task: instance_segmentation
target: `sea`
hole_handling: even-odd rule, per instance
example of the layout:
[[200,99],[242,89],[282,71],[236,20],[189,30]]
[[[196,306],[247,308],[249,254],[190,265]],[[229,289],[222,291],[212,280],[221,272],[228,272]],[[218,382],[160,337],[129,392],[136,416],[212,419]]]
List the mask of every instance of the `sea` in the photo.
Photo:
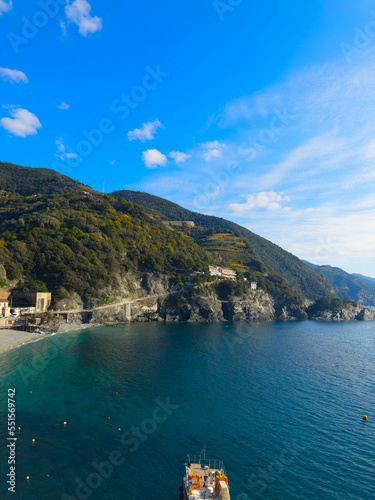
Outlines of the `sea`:
[[[0,499],[32,500],[179,500],[187,454],[224,461],[232,500],[267,499],[289,500],[314,499],[375,499],[375,322],[328,323],[304,321],[302,322],[194,324],[151,323],[87,329],[55,335],[4,353],[0,357]],[[15,493],[8,490],[11,458],[15,460]],[[14,410],[8,411],[8,401],[15,410],[15,442],[8,439]]]

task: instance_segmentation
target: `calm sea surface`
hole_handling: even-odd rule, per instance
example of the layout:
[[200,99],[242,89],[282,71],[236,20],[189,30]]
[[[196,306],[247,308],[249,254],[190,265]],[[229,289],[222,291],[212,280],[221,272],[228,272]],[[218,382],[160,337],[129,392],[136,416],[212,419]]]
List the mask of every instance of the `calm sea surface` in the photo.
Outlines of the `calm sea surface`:
[[[223,459],[227,470],[232,500],[265,499],[375,499],[375,322],[329,324],[306,321],[293,323],[255,324],[135,324],[114,328],[98,328],[57,335],[0,355],[0,462],[0,498],[33,500],[78,499],[123,500],[178,500],[186,453],[199,453],[205,443],[207,456]],[[16,446],[16,494],[7,492],[7,390],[16,388],[17,441]],[[366,423],[362,418],[363,413],[370,417]]]

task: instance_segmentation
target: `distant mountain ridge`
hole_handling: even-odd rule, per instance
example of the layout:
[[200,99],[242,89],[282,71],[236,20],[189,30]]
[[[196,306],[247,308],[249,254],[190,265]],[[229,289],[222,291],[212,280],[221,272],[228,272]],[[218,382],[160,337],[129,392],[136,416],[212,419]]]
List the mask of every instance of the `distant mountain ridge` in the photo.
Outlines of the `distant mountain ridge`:
[[360,279],[368,282],[375,286],[375,278],[370,277],[359,274],[354,273],[351,275]]
[[332,267],[328,265],[324,265],[320,266],[304,261],[308,265],[317,272],[332,282],[335,287],[335,292],[337,296],[343,299],[350,299],[359,302],[365,303],[368,305],[375,305],[375,279],[363,277],[360,275],[356,275],[350,274],[337,267]]

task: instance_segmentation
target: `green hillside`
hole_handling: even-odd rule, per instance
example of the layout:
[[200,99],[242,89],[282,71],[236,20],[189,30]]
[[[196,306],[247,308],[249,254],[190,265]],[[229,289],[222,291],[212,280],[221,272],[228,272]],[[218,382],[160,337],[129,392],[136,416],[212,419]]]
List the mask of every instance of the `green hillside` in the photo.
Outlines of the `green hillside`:
[[84,185],[74,180],[51,169],[24,167],[5,162],[0,162],[0,191],[13,192],[27,196],[35,194],[66,193],[75,194],[79,194],[84,191],[93,192],[92,188]]
[[113,299],[113,295],[120,294],[120,285],[131,271],[156,271],[171,275],[178,269],[200,270],[211,258],[210,254],[197,245],[191,238],[179,233],[173,233],[158,220],[148,215],[144,208],[114,197],[97,194],[43,194],[24,196],[14,193],[0,194],[0,263],[4,265],[8,280],[20,280],[17,288],[28,290],[50,290],[56,300],[65,298],[74,291],[81,296],[86,305],[93,305]]
[[[257,266],[254,270],[264,273],[272,273],[284,279],[307,298],[313,300],[323,296],[331,296],[335,295],[334,287],[326,278],[317,273],[301,260],[287,251],[241,226],[225,219],[193,212],[165,199],[145,193],[126,190],[120,190],[112,194],[141,205],[147,209],[169,220],[192,220],[196,225],[207,229],[211,228],[216,230],[227,231],[239,238],[245,245],[253,261],[252,266]],[[244,265],[242,256],[237,262],[233,262],[232,266],[236,264]],[[196,236],[199,242],[199,231]]]

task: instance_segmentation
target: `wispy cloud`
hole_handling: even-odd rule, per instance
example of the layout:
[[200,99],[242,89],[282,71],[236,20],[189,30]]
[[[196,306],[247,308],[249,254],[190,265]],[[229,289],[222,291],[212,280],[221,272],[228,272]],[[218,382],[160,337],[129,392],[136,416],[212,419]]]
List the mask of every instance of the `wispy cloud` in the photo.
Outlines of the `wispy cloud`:
[[62,103],[58,106],[60,108],[58,109],[65,110],[66,110],[70,108],[70,105],[64,102],[60,102]]
[[66,23],[62,20],[60,20],[60,27],[62,32],[62,36],[65,37],[67,34]]
[[13,118],[5,117],[0,120],[1,126],[10,133],[18,137],[25,137],[29,135],[33,135],[37,134],[38,129],[43,127],[40,122],[36,115],[24,109],[10,105],[5,107],[9,110],[9,112]]
[[214,158],[218,158],[222,156],[222,153],[223,149],[227,146],[223,143],[218,142],[220,141],[215,140],[210,142],[202,143],[200,146],[203,151],[203,157],[205,161],[209,162]]
[[3,13],[8,12],[13,8],[13,5],[12,0],[0,0],[0,17]]
[[175,151],[171,151],[167,156],[175,160],[176,163],[183,163],[192,157],[190,156],[192,155],[183,152]]
[[155,139],[155,135],[158,128],[163,128],[163,126],[159,120],[157,118],[152,122],[148,122],[143,124],[141,128],[137,128],[127,133],[129,141],[140,140],[141,142],[145,142],[149,140]]
[[28,83],[28,79],[25,74],[21,71],[17,70],[13,70],[6,68],[0,68],[0,76],[3,80],[8,81],[12,83],[16,82],[17,83],[21,82]]
[[[87,36],[101,30],[102,28],[102,19],[97,16],[93,17],[91,15],[91,6],[87,0],[75,0],[71,3],[68,3],[65,7],[65,12],[68,20],[76,24],[79,28],[79,33],[84,36]],[[63,29],[63,33],[64,35],[65,25]]]
[[114,160],[112,160],[110,161],[109,162],[110,165],[115,165],[116,163],[116,161]]
[[290,209],[287,207],[283,207],[281,203],[285,201],[290,201],[290,198],[282,193],[277,193],[273,191],[267,192],[262,192],[254,194],[250,194],[247,199],[246,203],[229,204],[229,209],[230,209],[236,212],[246,212],[253,209],[260,208],[270,210],[281,210]]
[[146,167],[151,169],[156,168],[159,166],[165,166],[167,163],[167,157],[159,151],[156,149],[148,149],[148,150],[142,153],[142,159],[145,164]]
[[60,138],[55,141],[55,143],[57,146],[58,154],[54,155],[64,161],[67,159],[73,159],[78,157],[78,155],[74,153],[68,153],[63,142],[63,138],[60,137]]

